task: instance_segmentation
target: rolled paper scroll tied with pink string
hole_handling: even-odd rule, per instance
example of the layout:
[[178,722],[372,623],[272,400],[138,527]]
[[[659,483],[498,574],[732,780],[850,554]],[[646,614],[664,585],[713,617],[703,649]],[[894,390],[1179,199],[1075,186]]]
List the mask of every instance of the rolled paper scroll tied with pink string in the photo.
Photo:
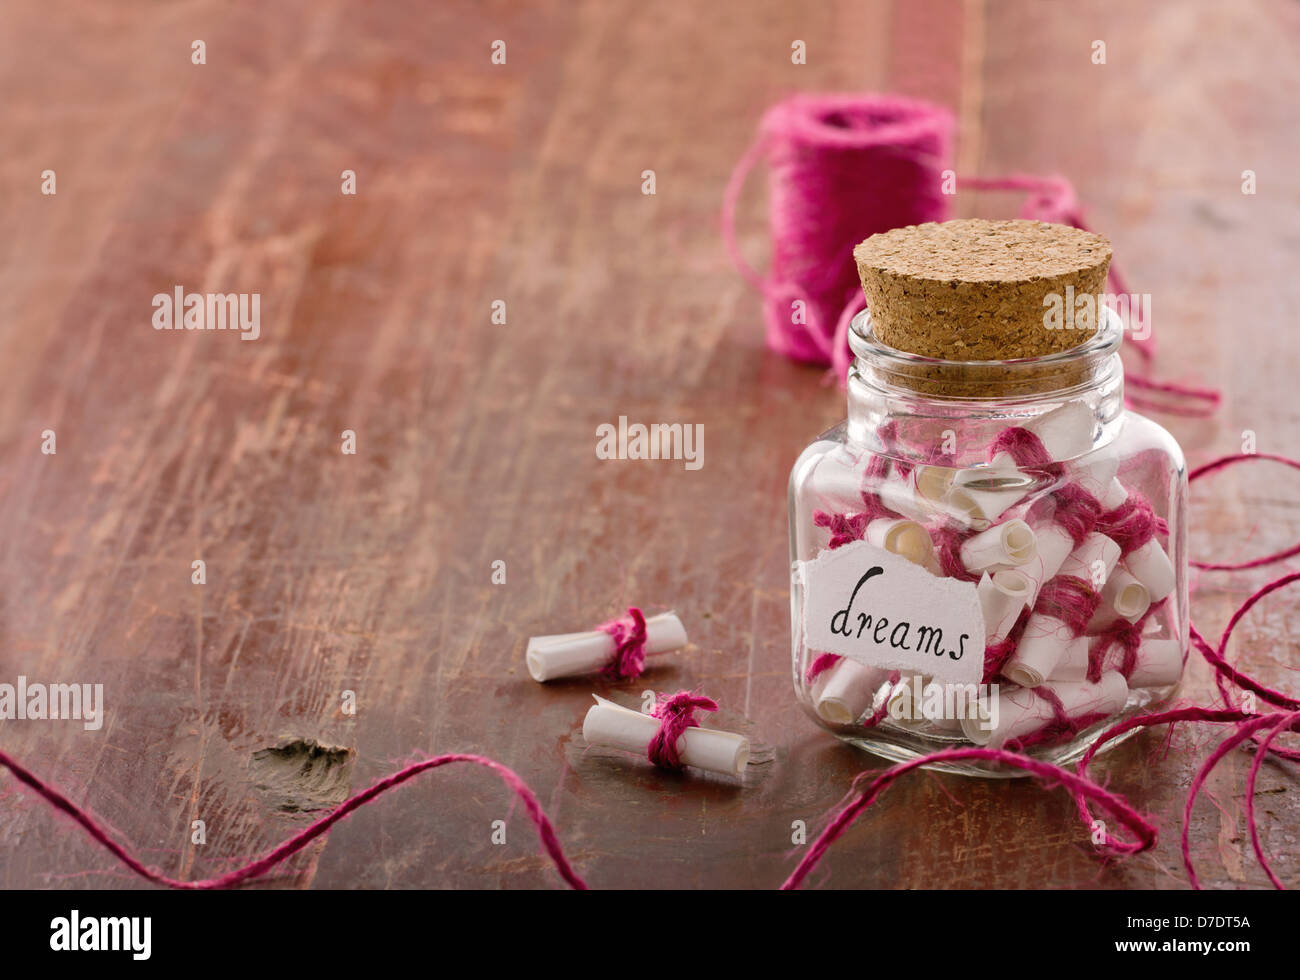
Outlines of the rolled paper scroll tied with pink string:
[[597,673],[608,681],[634,680],[645,670],[647,656],[655,656],[681,649],[688,644],[687,632],[675,613],[669,612],[646,618],[639,608],[630,606],[627,617],[611,620],[590,630],[574,633],[531,637],[527,644],[525,662],[531,676],[538,682]]

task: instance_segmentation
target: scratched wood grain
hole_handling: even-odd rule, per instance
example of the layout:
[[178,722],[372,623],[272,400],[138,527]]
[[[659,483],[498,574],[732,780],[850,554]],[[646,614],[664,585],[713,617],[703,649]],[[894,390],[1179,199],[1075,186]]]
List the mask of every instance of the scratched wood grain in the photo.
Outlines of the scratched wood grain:
[[[97,733],[66,722],[0,722],[0,746],[83,802],[150,861],[183,879],[214,875],[265,850],[338,798],[425,752],[482,751],[516,768],[538,791],[579,871],[596,887],[775,886],[797,859],[791,823],[817,825],[870,760],[816,730],[795,707],[790,682],[784,480],[801,445],[844,414],[841,391],[763,349],[759,304],[723,257],[716,220],[721,189],[765,105],[793,90],[894,89],[951,104],[962,123],[958,154],[964,172],[1061,172],[1072,177],[1138,290],[1153,294],[1163,376],[1222,383],[1228,400],[1214,421],[1169,421],[1193,462],[1238,449],[1248,429],[1261,450],[1297,454],[1297,149],[1294,102],[1300,9],[1290,4],[971,3],[582,3],[520,9],[510,3],[90,5],[74,20],[21,0],[0,11],[0,83],[5,151],[0,166],[0,680],[104,683],[108,721]],[[1099,865],[1066,797],[1030,786],[916,774],[897,786],[843,839],[812,883],[832,887],[1184,887],[1176,840],[1184,790],[1215,733],[1194,729],[1133,739],[1102,766],[1112,785],[1160,818],[1160,847],[1123,864]],[[743,786],[666,775],[582,746],[579,727],[593,684],[534,685],[520,666],[527,635],[582,628],[633,603],[680,611],[694,644],[620,697],[698,685],[725,705],[721,723],[750,733],[760,758]],[[559,887],[523,815],[491,773],[440,769],[359,812],[265,883],[274,887]],[[140,884],[5,775],[0,778],[0,886],[60,888]],[[1298,481],[1265,466],[1223,474],[1195,492],[1194,553],[1246,558],[1300,536]],[[1242,818],[1246,752],[1228,759],[1194,815],[1191,849],[1209,886],[1263,886]],[[192,291],[261,293],[262,338],[153,331],[151,297],[178,284]],[[596,459],[595,427],[618,418],[704,424],[704,467]],[[1233,654],[1269,682],[1294,689],[1296,599],[1280,592],[1242,623]],[[1284,881],[1299,883],[1295,768],[1267,765],[1259,789],[1262,839]],[[1265,573],[1198,576],[1193,618],[1211,634]],[[741,244],[756,262],[765,254],[763,195],[756,183],[742,206]],[[339,751],[322,760],[270,753],[307,740]],[[1208,671],[1193,667],[1186,696],[1209,697]],[[1019,202],[988,197],[962,206],[1009,214]],[[357,196],[340,194],[342,170],[357,171]],[[790,64],[792,40],[807,42],[808,65]],[[57,195],[40,194],[42,170],[57,171]],[[641,195],[642,170],[656,170],[657,195]],[[1240,193],[1244,169],[1258,173],[1258,195]],[[42,430],[56,430],[57,454],[40,453]],[[495,39],[507,41],[507,65],[488,60]],[[190,584],[193,560],[206,561],[207,584]],[[491,323],[492,301],[507,302],[508,324]],[[1107,41],[1107,64],[1092,64],[1092,41]],[[205,41],[207,64],[190,64],[193,40]],[[357,433],[357,455],[340,453],[345,429]]]

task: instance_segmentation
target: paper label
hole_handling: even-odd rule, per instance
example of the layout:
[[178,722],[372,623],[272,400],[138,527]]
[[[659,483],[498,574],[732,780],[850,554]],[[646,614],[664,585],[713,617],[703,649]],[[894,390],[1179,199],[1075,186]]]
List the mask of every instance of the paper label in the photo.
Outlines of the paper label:
[[796,575],[803,584],[803,638],[808,650],[840,654],[865,665],[928,675],[944,683],[979,684],[983,673],[985,627],[975,584],[936,576],[910,561],[861,540],[822,553],[816,560],[796,563]]

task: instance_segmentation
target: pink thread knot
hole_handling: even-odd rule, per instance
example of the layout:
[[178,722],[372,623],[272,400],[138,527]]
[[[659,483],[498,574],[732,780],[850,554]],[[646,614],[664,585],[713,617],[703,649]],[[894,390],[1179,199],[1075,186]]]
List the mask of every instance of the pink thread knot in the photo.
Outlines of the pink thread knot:
[[1070,717],[1057,693],[1045,686],[1032,689],[1035,695],[1049,705],[1052,711],[1053,719],[1040,729],[1022,738],[1009,740],[1003,748],[1013,751],[1020,751],[1036,745],[1048,744],[1071,737],[1091,725],[1108,717],[1106,713],[1092,713],[1077,717]]
[[676,770],[684,767],[677,749],[677,742],[688,728],[700,726],[693,716],[696,708],[712,712],[718,710],[718,704],[710,698],[682,691],[659,700],[650,715],[660,720],[660,726],[648,745],[647,758],[657,767]]
[[628,617],[609,621],[596,628],[614,638],[615,650],[609,662],[600,675],[607,680],[618,680],[635,679],[643,672],[645,665],[646,622],[642,610],[636,607],[628,607]]
[[990,463],[996,455],[1004,452],[1011,456],[1016,465],[1021,469],[1038,471],[1053,477],[1059,477],[1063,471],[1062,466],[1053,460],[1039,437],[1031,431],[1022,427],[1012,427],[1001,431],[987,450]]
[[962,543],[970,536],[970,532],[953,522],[948,522],[932,531],[937,557],[943,576],[961,581],[978,582],[982,576],[969,570],[961,559],[960,550]]
[[1149,502],[1135,491],[1131,491],[1126,499],[1117,507],[1100,515],[1096,524],[1096,530],[1115,541],[1119,545],[1122,557],[1140,548],[1152,540],[1164,522],[1156,516]]
[[1100,679],[1107,656],[1112,647],[1118,647],[1122,653],[1121,661],[1115,668],[1127,679],[1131,676],[1136,666],[1138,650],[1142,641],[1143,627],[1146,617],[1135,623],[1120,619],[1090,641],[1087,675],[1088,680],[1096,684]]
[[1083,634],[1089,622],[1100,606],[1101,594],[1083,579],[1068,575],[1060,575],[1050,580],[1042,586],[1033,611],[1058,620],[1067,626],[1075,637]]
[[841,659],[839,655],[831,653],[820,653],[807,668],[805,674],[805,681],[810,684],[821,674],[828,670]]
[[1098,499],[1078,484],[1066,484],[1055,491],[1050,495],[1056,507],[1051,519],[1070,535],[1077,548],[1094,529],[1101,514],[1101,505]]
[[831,535],[828,547],[834,549],[862,538],[869,520],[866,513],[853,515],[833,514],[818,510],[814,512],[813,519],[815,525],[829,530]]

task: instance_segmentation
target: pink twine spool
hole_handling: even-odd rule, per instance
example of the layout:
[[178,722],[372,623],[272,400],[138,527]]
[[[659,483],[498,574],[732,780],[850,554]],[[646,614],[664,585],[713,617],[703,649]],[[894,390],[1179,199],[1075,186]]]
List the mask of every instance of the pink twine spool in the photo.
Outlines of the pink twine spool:
[[[941,171],[948,166],[954,122],[949,110],[927,102],[886,95],[800,94],[773,105],[764,115],[755,141],[738,163],[723,198],[723,235],[738,270],[763,294],[768,346],[791,359],[848,368],[846,308],[855,312],[863,305],[851,248],[869,235],[896,227],[945,219],[949,201],[941,192]],[[765,279],[742,259],[733,232],[736,205],[747,174],[765,155],[769,161],[770,269]]]
[[688,728],[699,727],[694,717],[695,710],[699,709],[712,712],[718,710],[718,704],[710,698],[693,694],[686,691],[681,691],[666,698],[660,698],[651,713],[652,717],[660,719],[660,725],[647,747],[647,757],[656,767],[677,770],[684,768],[677,747],[678,740]]

